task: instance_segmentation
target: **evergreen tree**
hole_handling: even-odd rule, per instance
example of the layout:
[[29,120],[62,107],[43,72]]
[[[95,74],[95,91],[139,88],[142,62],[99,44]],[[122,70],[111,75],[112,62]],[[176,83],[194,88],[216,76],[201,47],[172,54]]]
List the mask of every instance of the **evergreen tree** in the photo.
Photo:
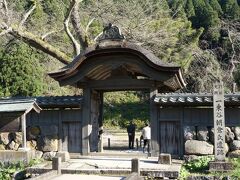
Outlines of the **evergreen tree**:
[[223,12],[221,7],[218,1],[219,0],[209,0],[209,4],[210,4],[214,11],[217,11],[219,17],[222,16]]
[[172,0],[174,1],[169,1],[169,7],[170,7],[172,11],[172,15],[174,15],[174,17],[186,18],[184,17],[186,17],[185,8],[185,1],[183,0]]
[[213,9],[208,2],[209,1],[199,0],[194,0],[193,3],[195,11],[195,16],[191,18],[192,22],[194,27],[197,28],[203,27],[205,29],[204,34],[202,37],[206,37],[205,38],[210,40],[217,41],[220,35],[219,30],[220,20],[218,17],[217,11],[214,11]]
[[185,10],[186,14],[188,18],[190,18],[194,16],[195,16],[195,12],[192,0],[188,0],[186,1]]
[[15,43],[8,45],[10,46],[3,50],[1,50],[0,57],[0,95],[7,96],[33,96],[38,95],[42,93],[44,87],[43,78],[43,72],[38,60],[40,56],[36,51],[30,48],[26,45],[18,42],[13,42]]
[[237,0],[221,0],[220,2],[222,9],[224,13],[225,18],[234,19],[238,19],[240,16],[240,8],[238,3]]

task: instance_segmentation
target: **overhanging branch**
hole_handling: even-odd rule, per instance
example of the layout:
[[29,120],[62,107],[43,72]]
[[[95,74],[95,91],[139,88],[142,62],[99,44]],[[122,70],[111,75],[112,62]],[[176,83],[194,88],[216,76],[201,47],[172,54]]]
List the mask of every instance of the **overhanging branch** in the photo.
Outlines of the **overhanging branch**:
[[69,28],[69,25],[70,17],[72,13],[74,6],[76,6],[76,1],[72,1],[70,4],[67,14],[67,15],[64,21],[64,28],[68,36],[72,42],[74,47],[75,55],[81,54],[80,53],[80,45],[74,37],[71,32]]
[[56,48],[48,43],[47,43],[40,38],[36,36],[29,32],[18,30],[20,29],[13,29],[8,33],[10,34],[16,38],[21,40],[33,47],[34,47],[57,59],[64,64],[68,64],[71,60],[67,55]]
[[36,8],[36,4],[34,1],[32,6],[26,13],[23,17],[23,18],[20,23],[19,26],[23,26],[23,25],[31,14],[34,10]]

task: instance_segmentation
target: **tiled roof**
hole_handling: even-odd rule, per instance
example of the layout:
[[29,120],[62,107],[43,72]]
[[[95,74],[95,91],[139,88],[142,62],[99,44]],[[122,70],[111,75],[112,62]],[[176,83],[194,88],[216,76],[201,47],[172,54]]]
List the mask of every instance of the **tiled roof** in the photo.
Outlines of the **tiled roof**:
[[[213,102],[213,95],[209,93],[173,93],[169,94],[157,94],[154,99],[154,102],[163,105],[205,105],[211,105]],[[240,93],[235,93],[233,94],[225,94],[224,98],[225,104],[230,105],[240,105]]]
[[35,103],[42,108],[56,108],[60,107],[67,108],[79,108],[82,102],[82,96],[38,96],[40,97],[28,98],[30,97],[12,98],[0,98],[0,104],[6,102],[6,101],[11,102],[15,102],[18,104],[19,108],[23,105],[20,104],[23,104],[27,102],[33,101],[37,102]]
[[1,99],[0,102],[0,112],[28,112],[33,109],[37,112],[40,112],[41,108],[37,105],[35,99]]
[[82,103],[83,97],[81,96],[42,96],[40,97],[36,97],[37,103],[40,107],[80,107],[81,103]]

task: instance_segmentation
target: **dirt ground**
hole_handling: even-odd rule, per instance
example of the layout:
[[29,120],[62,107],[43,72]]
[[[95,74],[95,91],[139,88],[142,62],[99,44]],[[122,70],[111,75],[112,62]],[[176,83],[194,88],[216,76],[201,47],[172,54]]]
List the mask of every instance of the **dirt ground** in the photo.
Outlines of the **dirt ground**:
[[[103,145],[104,149],[108,149],[108,139],[110,139],[110,145],[111,149],[128,149],[128,135],[126,130],[113,130],[105,129],[103,135]],[[139,131],[135,133],[135,141],[134,145],[136,149],[136,140],[137,138],[139,142],[139,140],[141,135],[141,132]],[[139,145],[140,147],[140,144]]]

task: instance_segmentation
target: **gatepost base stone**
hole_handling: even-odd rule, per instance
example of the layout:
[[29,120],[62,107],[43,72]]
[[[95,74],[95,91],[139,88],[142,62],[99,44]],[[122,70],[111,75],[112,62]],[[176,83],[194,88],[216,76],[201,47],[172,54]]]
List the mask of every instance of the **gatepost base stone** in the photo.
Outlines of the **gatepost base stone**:
[[221,161],[210,161],[209,164],[209,171],[229,171],[233,170],[233,164],[229,162]]
[[167,154],[161,153],[159,156],[158,160],[158,164],[170,164],[170,166],[172,162],[171,161],[171,154]]

